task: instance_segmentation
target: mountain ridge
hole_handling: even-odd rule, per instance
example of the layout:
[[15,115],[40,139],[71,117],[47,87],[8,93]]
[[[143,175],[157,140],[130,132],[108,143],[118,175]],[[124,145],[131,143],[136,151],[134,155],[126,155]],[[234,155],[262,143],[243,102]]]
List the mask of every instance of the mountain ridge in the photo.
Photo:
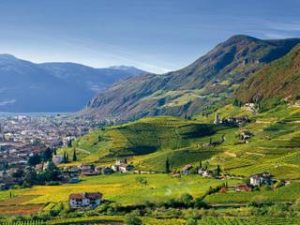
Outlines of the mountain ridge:
[[123,67],[123,69],[95,68],[75,63],[45,63],[37,64],[26,60],[20,59],[12,55],[6,54],[1,54],[0,57],[0,111],[13,112],[40,112],[77,111],[86,105],[88,101],[91,97],[109,87],[110,85],[119,80],[145,73],[144,71],[130,67]]
[[85,112],[99,118],[110,117],[114,117],[122,119],[135,119],[146,116],[166,115],[181,116],[190,116],[196,113],[206,113],[218,107],[219,104],[233,94],[238,85],[259,69],[264,65],[272,61],[281,57],[290,51],[296,44],[300,43],[300,39],[295,38],[291,39],[275,40],[263,40],[243,35],[234,35],[226,41],[219,44],[209,52],[182,69],[161,75],[149,74],[119,82],[104,92],[91,99]]
[[279,104],[283,101],[294,103],[299,102],[300,94],[299,96],[298,92],[300,85],[300,46],[298,43],[288,54],[277,60],[265,66],[259,71],[243,83],[237,90],[235,94],[235,98],[242,103],[246,103],[250,102],[258,104],[261,110],[265,110],[269,109],[277,104]]

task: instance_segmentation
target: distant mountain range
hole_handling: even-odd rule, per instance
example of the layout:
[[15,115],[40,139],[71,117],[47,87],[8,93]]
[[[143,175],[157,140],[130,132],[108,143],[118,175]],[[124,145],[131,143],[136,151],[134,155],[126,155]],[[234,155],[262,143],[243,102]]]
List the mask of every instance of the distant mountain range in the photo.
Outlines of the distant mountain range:
[[[97,96],[90,101],[88,107],[84,112],[90,115],[100,118],[110,117],[124,119],[134,119],[146,116],[165,115],[190,116],[196,113],[208,113],[214,110],[227,101],[233,94],[239,86],[242,83],[266,65],[279,58],[285,55],[300,42],[300,39],[268,40],[261,40],[256,38],[243,35],[235,35],[219,45],[190,65],[180,70],[161,75],[151,74],[135,77],[119,82]],[[247,93],[246,85],[243,92]]]
[[11,55],[4,54],[0,56],[0,111],[19,112],[63,112],[76,111],[82,109],[93,96],[109,87],[115,82],[145,73],[144,71],[131,67],[122,66],[99,69],[73,63],[49,63],[37,64],[27,61],[19,59]]

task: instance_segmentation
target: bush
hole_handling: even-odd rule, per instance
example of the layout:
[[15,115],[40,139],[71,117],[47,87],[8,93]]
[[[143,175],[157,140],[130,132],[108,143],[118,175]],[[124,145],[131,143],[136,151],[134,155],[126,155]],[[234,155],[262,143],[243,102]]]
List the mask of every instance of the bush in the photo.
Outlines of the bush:
[[136,215],[131,213],[132,214],[128,214],[125,216],[124,223],[127,225],[142,225],[142,223],[141,219],[139,219]]
[[194,203],[194,207],[199,209],[202,208],[208,208],[208,207],[207,203],[202,200],[201,198],[197,198]]
[[188,207],[192,205],[193,197],[189,194],[186,193],[181,196],[181,200],[186,207]]
[[198,224],[197,219],[191,218],[189,218],[186,223],[186,225],[197,225]]

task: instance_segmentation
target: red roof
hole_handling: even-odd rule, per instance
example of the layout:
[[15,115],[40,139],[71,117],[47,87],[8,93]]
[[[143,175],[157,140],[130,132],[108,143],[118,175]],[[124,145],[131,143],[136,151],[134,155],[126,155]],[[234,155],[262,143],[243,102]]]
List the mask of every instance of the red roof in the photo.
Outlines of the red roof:
[[86,193],[74,193],[70,194],[69,199],[81,200],[85,198],[91,199],[94,200],[102,198],[103,194],[99,192],[88,192]]

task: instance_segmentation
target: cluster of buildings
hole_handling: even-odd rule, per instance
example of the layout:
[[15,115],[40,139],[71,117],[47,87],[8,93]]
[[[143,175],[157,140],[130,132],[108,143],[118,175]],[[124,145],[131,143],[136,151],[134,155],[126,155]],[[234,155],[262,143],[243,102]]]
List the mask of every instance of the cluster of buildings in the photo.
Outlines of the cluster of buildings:
[[111,166],[97,166],[93,164],[83,163],[77,166],[75,166],[65,167],[62,171],[63,176],[63,180],[69,181],[69,183],[76,183],[80,181],[79,178],[81,176],[94,176],[102,174],[104,175],[108,175],[110,174],[119,172],[120,173],[125,173],[130,172],[134,170],[134,166],[132,164],[128,164],[126,159],[119,159],[121,160],[116,160],[115,164]]
[[249,118],[245,116],[241,117],[233,117],[225,118],[221,118],[221,116],[217,113],[215,117],[214,124],[219,125],[217,124],[221,124],[227,126],[241,126],[245,124],[250,122],[250,120]]
[[[47,148],[54,149],[68,144],[73,140],[78,137],[86,134],[95,127],[95,122],[66,115],[32,116],[15,116],[7,115],[5,116],[0,116],[0,188],[11,186],[20,182],[13,176],[19,171],[25,171],[28,164],[28,159],[32,156],[44,152]],[[58,155],[53,159],[57,163],[61,162],[62,159]],[[46,165],[37,165],[37,170],[43,170]]]

